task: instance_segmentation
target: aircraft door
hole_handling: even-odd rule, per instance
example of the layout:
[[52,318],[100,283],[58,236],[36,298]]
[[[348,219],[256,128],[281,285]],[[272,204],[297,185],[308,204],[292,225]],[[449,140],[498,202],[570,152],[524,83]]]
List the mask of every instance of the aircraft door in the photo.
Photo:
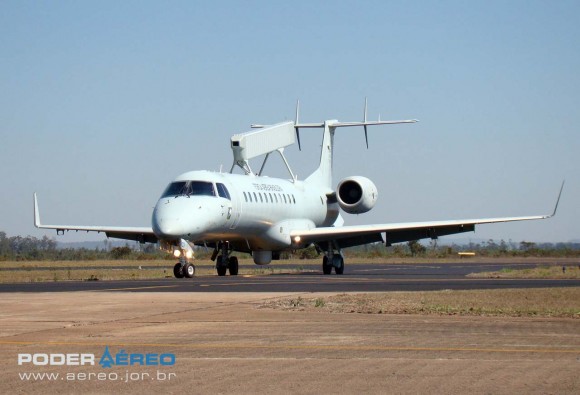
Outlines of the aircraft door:
[[231,211],[231,215],[228,221],[231,221],[230,229],[235,229],[238,225],[241,218],[242,210],[242,205],[241,198],[238,193],[234,190],[232,191],[235,192],[231,194],[231,199],[232,204]]
[[235,229],[240,221],[241,213],[241,202],[239,197],[237,193],[232,189],[233,193],[230,193],[224,184],[220,183],[216,184],[218,192],[221,197],[226,197],[230,202],[226,208],[226,225],[231,229]]

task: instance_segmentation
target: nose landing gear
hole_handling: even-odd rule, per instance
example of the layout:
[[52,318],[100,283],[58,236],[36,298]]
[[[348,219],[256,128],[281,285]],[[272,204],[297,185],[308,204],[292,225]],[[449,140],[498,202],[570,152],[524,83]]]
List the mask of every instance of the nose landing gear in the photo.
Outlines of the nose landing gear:
[[195,274],[195,266],[191,263],[188,260],[193,258],[194,252],[191,246],[187,240],[181,239],[178,244],[179,245],[167,242],[162,243],[161,248],[167,251],[167,250],[172,251],[175,257],[179,257],[179,262],[176,263],[173,269],[174,276],[177,278],[192,278]]
[[191,263],[187,262],[185,258],[181,257],[179,262],[176,263],[173,269],[174,276],[177,278],[190,278],[194,277],[196,271],[195,266]]

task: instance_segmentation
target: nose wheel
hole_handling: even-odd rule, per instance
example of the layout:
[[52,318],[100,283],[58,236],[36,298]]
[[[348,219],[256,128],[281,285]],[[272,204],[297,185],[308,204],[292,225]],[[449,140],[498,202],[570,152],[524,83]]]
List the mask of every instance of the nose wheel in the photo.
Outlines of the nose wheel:
[[190,278],[194,277],[196,271],[195,266],[191,263],[184,261],[179,260],[181,261],[176,263],[173,269],[174,276],[177,278]]
[[173,269],[174,276],[177,278],[183,278],[184,276],[184,274],[182,266],[180,262],[176,263]]
[[182,270],[186,278],[192,278],[195,274],[195,267],[194,265],[190,263],[186,263],[183,267]]

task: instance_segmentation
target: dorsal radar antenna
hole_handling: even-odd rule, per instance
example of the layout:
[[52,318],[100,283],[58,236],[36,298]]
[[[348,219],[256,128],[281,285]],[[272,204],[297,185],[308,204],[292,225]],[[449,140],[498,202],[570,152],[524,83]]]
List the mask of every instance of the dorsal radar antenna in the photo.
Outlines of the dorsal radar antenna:
[[236,165],[240,167],[247,175],[254,175],[248,160],[264,155],[265,157],[258,175],[262,175],[265,165],[271,153],[278,152],[281,156],[293,180],[297,179],[292,171],[283,153],[285,147],[295,144],[296,141],[294,124],[293,120],[272,125],[264,126],[251,126],[254,128],[259,128],[259,130],[254,130],[232,136],[231,143],[234,159],[230,173],[232,173]]
[[[300,137],[299,132],[301,128],[324,128],[326,122],[333,128],[344,127],[350,127],[363,126],[365,138],[366,146],[369,149],[368,134],[368,126],[414,123],[418,122],[418,119],[404,120],[396,120],[382,121],[380,114],[377,121],[368,121],[368,99],[365,97],[364,113],[362,122],[350,122],[328,121],[317,123],[300,123],[299,118],[300,101],[297,101],[296,112],[296,116],[294,125],[298,142],[300,148]],[[263,125],[252,125],[252,127],[263,127]]]
[[233,151],[234,159],[230,172],[232,172],[237,164],[247,175],[255,175],[250,167],[249,160],[259,156],[266,155],[257,175],[262,175],[266,163],[271,153],[278,151],[294,182],[296,177],[283,153],[284,148],[298,142],[299,151],[301,150],[300,129],[307,128],[328,128],[329,133],[334,134],[335,128],[363,126],[366,145],[369,149],[368,134],[368,126],[414,123],[419,121],[415,119],[407,120],[397,120],[381,121],[380,116],[377,121],[368,121],[368,101],[365,97],[363,120],[358,122],[341,122],[334,119],[316,123],[300,123],[300,103],[298,99],[296,105],[295,120],[272,125],[252,124],[251,128],[259,130],[234,135],[231,139],[231,146]]

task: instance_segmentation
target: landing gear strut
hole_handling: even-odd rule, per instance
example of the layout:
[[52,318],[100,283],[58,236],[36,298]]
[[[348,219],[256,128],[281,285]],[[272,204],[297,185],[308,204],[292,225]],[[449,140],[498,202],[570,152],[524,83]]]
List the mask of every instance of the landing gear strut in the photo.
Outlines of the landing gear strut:
[[221,250],[221,254],[217,255],[217,250],[213,253],[218,256],[216,258],[216,269],[218,276],[225,276],[227,271],[233,276],[238,275],[238,259],[234,256],[230,257],[231,250],[229,250],[229,246],[227,242],[223,242],[218,246]]
[[344,272],[344,259],[339,248],[336,248],[337,252],[335,253],[331,242],[330,244],[329,242],[328,249],[324,254],[322,266],[324,276],[325,275],[331,275],[333,267],[335,272],[338,275],[342,275]]
[[194,252],[191,246],[188,241],[184,239],[180,239],[178,243],[171,244],[165,241],[163,245],[165,250],[170,249],[176,257],[179,257],[179,262],[176,263],[173,269],[174,276],[177,278],[192,278],[195,274],[195,266],[188,260],[193,258]]

